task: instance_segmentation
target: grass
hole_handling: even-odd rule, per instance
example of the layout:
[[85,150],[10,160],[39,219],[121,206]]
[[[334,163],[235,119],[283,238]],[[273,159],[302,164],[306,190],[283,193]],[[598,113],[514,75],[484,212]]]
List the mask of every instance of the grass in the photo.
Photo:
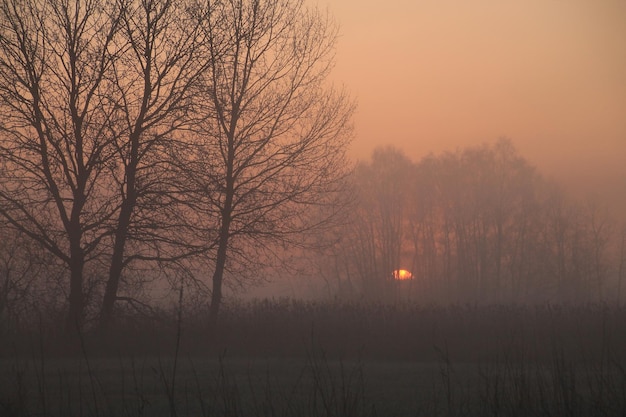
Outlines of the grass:
[[626,416],[626,314],[623,309],[600,306],[485,307],[425,308],[413,306],[360,306],[308,304],[283,300],[230,307],[213,339],[205,335],[201,315],[152,323],[129,317],[111,335],[85,334],[79,349],[69,352],[53,334],[11,336],[0,360],[0,416],[420,416]]

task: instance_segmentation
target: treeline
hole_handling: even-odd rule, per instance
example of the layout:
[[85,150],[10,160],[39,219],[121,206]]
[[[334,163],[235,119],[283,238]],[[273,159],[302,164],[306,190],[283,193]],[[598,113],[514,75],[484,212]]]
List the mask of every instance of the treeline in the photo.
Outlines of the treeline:
[[[503,139],[494,144],[477,146],[426,157],[414,164],[399,150],[389,147],[375,150],[370,161],[360,163],[354,172],[355,206],[353,213],[336,233],[337,243],[328,255],[334,262],[325,262],[325,275],[338,277],[327,282],[343,296],[373,300],[382,298],[392,300],[409,298],[427,303],[572,302],[620,302],[625,270],[625,230],[600,200],[575,201],[558,186],[546,179],[518,153],[510,141]],[[413,280],[394,281],[392,272],[398,268],[412,271]]]

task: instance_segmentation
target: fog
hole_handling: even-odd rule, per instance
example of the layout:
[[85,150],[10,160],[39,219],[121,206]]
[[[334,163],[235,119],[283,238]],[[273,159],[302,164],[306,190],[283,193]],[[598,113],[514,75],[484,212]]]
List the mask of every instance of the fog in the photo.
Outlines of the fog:
[[355,159],[367,160],[376,146],[395,145],[415,161],[432,152],[439,153],[508,137],[521,153],[545,175],[552,176],[570,189],[587,194],[595,192],[614,201],[623,213],[626,184],[626,124],[624,117],[626,90],[623,75],[626,71],[626,6],[620,1],[595,2],[581,1],[555,2],[533,1],[498,3],[480,0],[468,3],[451,0],[432,2],[408,2],[397,0],[381,5],[373,1],[322,1],[341,23],[341,41],[338,46],[336,67],[332,76],[335,82],[346,85],[359,99],[359,107],[355,116],[356,134],[350,152]]
[[[619,209],[623,196],[612,183],[588,188],[583,186],[573,187],[557,176],[543,174],[532,162],[520,155],[512,141],[503,140],[431,155],[413,162],[402,150],[393,147],[377,148],[369,160],[357,163],[351,181],[355,198],[343,223],[331,232],[335,243],[316,256],[314,250],[301,254],[303,269],[297,274],[285,276],[261,288],[243,293],[242,298],[287,297],[310,299],[381,302],[409,301],[424,305],[469,303],[490,304],[592,303],[597,302],[623,304],[624,256],[624,216]],[[398,280],[394,271],[405,268],[412,273],[410,281]]]
[[511,415],[623,416],[626,411],[626,99],[626,4],[619,2],[548,2],[372,1],[254,0],[210,1],[3,0],[0,9],[0,416],[400,416]]

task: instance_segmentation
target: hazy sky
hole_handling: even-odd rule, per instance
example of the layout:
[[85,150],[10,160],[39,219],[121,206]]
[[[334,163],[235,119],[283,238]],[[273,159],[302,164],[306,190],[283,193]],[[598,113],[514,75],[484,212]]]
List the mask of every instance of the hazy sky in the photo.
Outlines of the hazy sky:
[[350,154],[356,158],[367,158],[376,145],[395,144],[415,160],[432,150],[436,152],[489,141],[505,136],[513,140],[521,153],[547,174],[595,183],[610,180],[626,196],[626,0],[317,0],[320,7],[327,7],[342,27],[333,79],[344,84],[357,99],[356,137]]

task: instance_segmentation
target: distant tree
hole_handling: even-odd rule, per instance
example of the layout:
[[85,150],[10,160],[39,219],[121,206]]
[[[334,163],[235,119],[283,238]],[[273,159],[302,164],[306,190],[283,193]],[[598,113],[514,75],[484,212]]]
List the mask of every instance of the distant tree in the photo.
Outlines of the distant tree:
[[326,78],[332,68],[337,31],[329,17],[305,7],[302,0],[236,0],[212,3],[208,20],[204,26],[210,64],[205,73],[204,102],[196,109],[203,119],[196,132],[197,148],[188,165],[187,179],[196,189],[194,204],[202,208],[205,218],[207,243],[212,248],[213,270],[210,315],[212,324],[216,321],[222,299],[225,271],[237,262],[247,262],[254,274],[271,245],[304,244],[306,232],[326,223],[332,217],[348,165],[344,155],[349,137],[353,104],[343,92],[326,86]]
[[412,253],[411,271],[415,279],[420,280],[419,293],[432,299],[441,299],[448,276],[443,254],[448,253],[447,246],[442,244],[443,240],[442,215],[440,193],[441,189],[437,179],[439,178],[440,160],[432,154],[425,157],[415,165],[414,177],[410,179],[408,198],[408,222],[407,231]]
[[603,297],[610,270],[610,219],[595,205],[579,207],[556,185],[546,181],[526,159],[519,155],[511,142],[504,139],[495,143],[429,156],[414,164],[395,149],[378,149],[371,160],[357,165],[353,178],[357,204],[343,230],[341,247],[335,249],[335,259],[343,262],[338,270],[348,276],[359,276],[370,296],[376,299],[385,299],[384,276],[401,262],[410,265],[420,299],[443,302],[473,301],[488,302],[546,300],[591,300]]
[[559,200],[549,199],[546,207],[549,215],[546,221],[547,230],[551,231],[544,243],[544,251],[552,256],[553,261],[546,260],[543,266],[546,270],[556,272],[556,282],[554,287],[558,289],[558,296],[564,300],[577,302],[586,302],[606,299],[605,292],[610,270],[612,269],[610,251],[613,247],[611,240],[614,224],[608,213],[608,209],[602,207],[598,201],[591,200],[586,203],[581,204],[566,196],[562,195]]
[[497,300],[515,295],[511,291],[512,281],[510,262],[517,254],[516,244],[520,244],[520,231],[528,217],[528,210],[534,206],[533,188],[539,184],[535,170],[518,152],[509,140],[501,139],[491,146],[465,150],[463,157],[469,169],[468,175],[472,184],[466,205],[469,215],[470,228],[468,232],[471,237],[467,250],[471,255],[477,288],[481,298]]
[[597,198],[591,198],[583,208],[583,220],[586,226],[585,235],[588,245],[590,269],[591,270],[589,274],[591,283],[598,299],[604,299],[605,286],[609,273],[608,251],[611,240],[614,224],[608,213],[608,207],[603,206],[599,203]]
[[373,152],[371,162],[362,162],[356,168],[352,177],[356,200],[351,222],[347,224],[344,232],[346,244],[349,245],[348,260],[359,276],[365,296],[369,299],[376,299],[390,296],[390,281],[393,271],[402,267],[403,252],[406,248],[408,218],[411,190],[409,186],[414,175],[414,167],[410,160],[398,149],[391,147],[378,148]]

